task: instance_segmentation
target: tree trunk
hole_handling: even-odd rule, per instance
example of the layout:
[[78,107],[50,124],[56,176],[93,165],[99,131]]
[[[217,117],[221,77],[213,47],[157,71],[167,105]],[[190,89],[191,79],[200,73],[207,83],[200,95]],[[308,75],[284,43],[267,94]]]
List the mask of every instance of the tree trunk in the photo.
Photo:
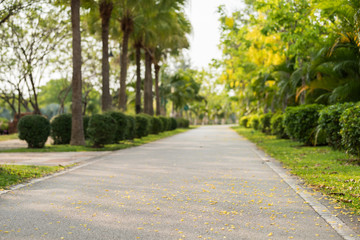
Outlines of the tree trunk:
[[83,129],[82,108],[82,84],[81,67],[82,63],[81,54],[81,46],[80,23],[80,0],[71,0],[71,13],[72,31],[73,37],[72,41],[73,55],[73,66],[72,89],[73,89],[72,96],[72,125],[71,138],[70,145],[85,145],[84,133]]
[[141,46],[140,44],[136,44],[135,46],[136,50],[136,93],[135,106],[135,110],[136,114],[140,113],[141,111]]
[[147,49],[145,52],[145,71],[144,90],[144,112],[150,115],[153,115],[153,106],[152,87],[152,69],[151,71],[152,65],[152,60],[150,52],[148,51],[151,51]]
[[160,65],[156,64],[155,65],[155,87],[156,103],[156,115],[158,115],[158,117],[161,113],[160,109],[161,109],[160,101],[159,84],[159,79]]
[[31,102],[33,106],[34,110],[34,112],[32,113],[40,115],[41,113],[40,108],[39,110],[37,95],[36,89],[32,73],[30,71],[29,75],[30,81],[32,88],[32,89],[34,96],[34,102]]
[[112,103],[110,94],[109,83],[109,51],[108,47],[109,33],[109,25],[111,14],[113,7],[113,5],[112,1],[104,0],[100,1],[100,8],[99,6],[102,28],[102,110],[103,112],[108,110],[111,109],[111,103]]
[[120,76],[120,83],[119,102],[119,108],[124,111],[126,110],[126,83],[128,59],[128,43],[129,39],[130,31],[126,28],[124,32],[123,31],[122,47],[120,63],[121,67]]

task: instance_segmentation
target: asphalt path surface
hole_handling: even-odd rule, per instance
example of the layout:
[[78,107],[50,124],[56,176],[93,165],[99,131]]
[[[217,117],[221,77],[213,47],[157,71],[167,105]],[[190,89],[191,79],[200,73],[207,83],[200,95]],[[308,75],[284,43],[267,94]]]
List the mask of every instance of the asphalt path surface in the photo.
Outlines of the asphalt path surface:
[[99,157],[96,161],[69,172],[5,194],[0,195],[0,239],[102,239],[152,239],[156,240],[167,239],[344,239],[317,213],[275,172],[254,152],[254,146],[226,126],[209,126],[199,128],[165,139],[138,147],[118,151]]

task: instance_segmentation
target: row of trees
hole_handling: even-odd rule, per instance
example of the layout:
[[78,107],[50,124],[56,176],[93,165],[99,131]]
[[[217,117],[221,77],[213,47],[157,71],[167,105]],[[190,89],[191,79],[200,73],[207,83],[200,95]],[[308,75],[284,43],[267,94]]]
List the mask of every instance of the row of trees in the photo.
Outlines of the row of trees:
[[[197,96],[200,86],[192,79],[180,78],[182,81],[169,81],[179,87],[170,87],[170,92],[165,90],[167,86],[160,87],[160,80],[161,67],[169,57],[179,55],[182,49],[189,46],[186,35],[190,33],[192,27],[182,11],[185,4],[185,0],[123,0],[119,1],[105,0],[72,0],[70,4],[62,1],[51,2],[22,0],[12,1],[2,0],[1,4],[5,7],[0,10],[1,46],[0,63],[1,99],[15,114],[23,110],[28,111],[32,110],[36,114],[40,114],[39,99],[39,86],[43,77],[54,73],[61,76],[61,81],[66,83],[59,90],[58,99],[63,113],[66,100],[71,96],[71,104],[73,120],[73,133],[71,144],[78,145],[84,144],[82,125],[82,116],[86,109],[86,99],[92,88],[100,82],[102,111],[106,111],[116,107],[123,111],[127,110],[128,96],[129,59],[134,61],[136,77],[135,86],[135,113],[143,112],[154,115],[153,100],[153,86],[155,91],[156,114],[161,115],[161,101],[166,99],[166,92],[173,102],[175,110],[184,105],[185,97],[179,100],[169,94],[181,89],[179,82],[187,86],[195,84],[198,90],[191,93]],[[115,81],[117,70],[120,76],[118,88],[111,94],[110,90]],[[69,74],[69,62],[73,64],[72,85],[66,84]],[[120,46],[119,54],[113,53],[109,48],[109,44]],[[101,57],[95,50],[99,45],[97,39],[101,39]],[[110,56],[114,56],[113,62],[109,62]],[[68,50],[71,46],[73,50],[70,54]],[[101,81],[96,78],[101,74]],[[96,61],[101,59],[101,65]],[[112,100],[118,98],[117,103]],[[140,66],[143,60],[144,66]],[[97,66],[101,66],[100,72]],[[161,89],[163,94],[161,98]]]
[[228,15],[221,6],[218,11],[221,15],[222,31],[221,47],[223,51],[223,58],[219,63],[224,69],[219,81],[224,84],[228,90],[236,92],[237,99],[240,104],[241,114],[247,114],[253,112],[263,112],[283,110],[289,105],[312,103],[330,104],[338,102],[359,101],[360,79],[360,33],[359,29],[360,19],[360,2],[356,0],[294,0],[290,1],[280,0],[261,0],[259,1],[245,1],[247,10],[235,12]]

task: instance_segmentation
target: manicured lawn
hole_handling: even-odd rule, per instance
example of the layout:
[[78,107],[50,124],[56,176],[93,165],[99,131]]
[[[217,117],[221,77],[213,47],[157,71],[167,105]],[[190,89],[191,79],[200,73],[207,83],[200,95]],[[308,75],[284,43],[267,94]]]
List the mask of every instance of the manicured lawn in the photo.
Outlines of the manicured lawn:
[[301,145],[301,143],[283,139],[276,139],[276,137],[263,134],[262,132],[251,129],[240,127],[232,127],[236,132],[251,141],[255,143],[268,154],[274,158],[282,162],[285,167],[291,170],[291,172],[305,180],[308,185],[330,196],[348,208],[353,209],[356,213],[360,213],[360,171],[359,160],[342,152],[333,150],[329,147],[325,146],[310,147]]
[[137,138],[132,141],[123,141],[118,144],[112,144],[106,145],[102,148],[93,148],[88,141],[87,146],[82,146],[60,145],[46,145],[44,148],[38,149],[21,148],[15,149],[1,150],[0,152],[71,152],[94,151],[111,151],[123,149],[135,146],[139,146],[143,144],[158,140],[167,137],[173,136],[173,135],[187,131],[189,129],[175,129],[177,130],[163,132],[157,135],[151,134],[147,136],[140,139]]
[[0,165],[0,190],[6,189],[8,187],[25,181],[34,178],[38,178],[53,173],[54,173],[62,170],[66,168],[62,166],[35,166],[15,165]]
[[0,135],[0,141],[4,141],[9,140],[18,139],[18,135],[15,133],[16,134],[4,135]]

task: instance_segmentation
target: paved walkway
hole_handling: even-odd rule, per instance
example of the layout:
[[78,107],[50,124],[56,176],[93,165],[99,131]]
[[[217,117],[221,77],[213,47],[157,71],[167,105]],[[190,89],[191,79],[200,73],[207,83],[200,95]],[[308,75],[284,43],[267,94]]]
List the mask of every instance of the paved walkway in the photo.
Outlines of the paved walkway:
[[0,239],[102,239],[148,239],[152,240],[187,239],[303,239],[344,239],[317,213],[258,156],[253,145],[240,137],[233,131],[223,126],[210,126],[200,128],[146,145],[114,152],[100,157],[95,161],[69,172],[0,196]]

